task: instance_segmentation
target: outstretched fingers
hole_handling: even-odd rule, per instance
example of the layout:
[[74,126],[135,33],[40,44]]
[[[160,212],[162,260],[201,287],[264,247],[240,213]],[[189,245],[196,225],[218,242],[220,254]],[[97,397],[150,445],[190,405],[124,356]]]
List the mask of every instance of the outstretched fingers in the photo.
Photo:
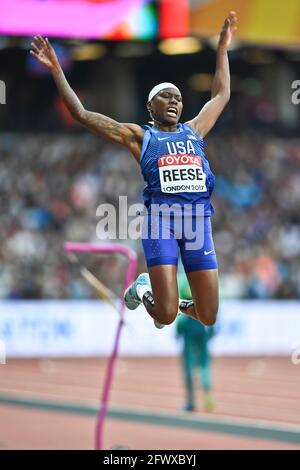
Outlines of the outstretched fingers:
[[33,42],[38,49],[40,49],[42,47],[42,43],[40,39],[39,40],[39,36],[34,36]]
[[30,50],[29,53],[33,56],[38,59],[39,56],[38,53],[37,53],[32,50]]
[[38,51],[43,50],[47,50],[49,46],[49,45],[43,37],[39,35],[35,36],[34,35],[34,39],[33,43],[38,50]]
[[40,44],[40,45],[45,47],[46,45],[45,39],[41,36],[39,35],[38,34],[37,38]]
[[37,54],[39,53],[39,49],[37,45],[33,42],[31,44],[31,50],[32,48],[31,52],[35,52]]
[[36,57],[38,57],[41,51],[45,52],[47,51],[51,51],[51,46],[47,38],[44,39],[42,36],[38,35],[36,37],[35,35],[33,41],[31,44],[31,49],[30,53]]

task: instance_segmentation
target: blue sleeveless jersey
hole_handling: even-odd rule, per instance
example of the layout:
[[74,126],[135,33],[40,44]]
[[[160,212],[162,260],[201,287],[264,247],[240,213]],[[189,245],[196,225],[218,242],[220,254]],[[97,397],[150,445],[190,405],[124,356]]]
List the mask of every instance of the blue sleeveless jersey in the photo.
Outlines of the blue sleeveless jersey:
[[147,208],[152,204],[165,204],[169,205],[178,204],[182,206],[186,204],[191,204],[193,208],[193,214],[197,204],[202,204],[204,209],[204,215],[208,216],[213,214],[214,211],[210,200],[214,185],[215,179],[205,155],[204,151],[205,145],[203,140],[186,124],[177,124],[178,132],[163,132],[155,129],[149,126],[142,126],[146,131],[144,136],[142,149],[140,159],[141,170],[147,185],[143,193],[144,201]]

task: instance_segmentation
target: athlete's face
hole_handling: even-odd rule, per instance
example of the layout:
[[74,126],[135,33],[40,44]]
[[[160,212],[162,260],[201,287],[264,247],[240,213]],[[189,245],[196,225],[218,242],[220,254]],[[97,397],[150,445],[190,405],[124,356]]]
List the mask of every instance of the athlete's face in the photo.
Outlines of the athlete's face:
[[180,118],[182,111],[183,106],[182,102],[182,98],[180,92],[173,88],[168,88],[161,91],[149,102],[147,104],[148,109],[151,113],[153,120],[164,125],[176,125]]

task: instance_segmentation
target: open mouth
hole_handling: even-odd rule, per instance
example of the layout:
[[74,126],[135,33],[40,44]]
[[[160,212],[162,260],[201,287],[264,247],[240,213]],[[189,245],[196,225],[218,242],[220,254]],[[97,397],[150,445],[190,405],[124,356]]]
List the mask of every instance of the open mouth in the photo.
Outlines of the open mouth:
[[168,115],[176,118],[177,116],[177,109],[175,107],[171,107],[167,109],[167,113]]

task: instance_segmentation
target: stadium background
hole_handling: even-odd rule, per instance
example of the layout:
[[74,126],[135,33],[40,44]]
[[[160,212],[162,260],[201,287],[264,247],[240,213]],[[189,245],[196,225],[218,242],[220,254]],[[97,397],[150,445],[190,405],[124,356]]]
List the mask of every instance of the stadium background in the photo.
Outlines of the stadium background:
[[[213,431],[196,431],[182,425],[182,414],[177,413],[183,394],[178,358],[179,344],[171,327],[157,332],[143,310],[128,314],[111,399],[111,412],[116,418],[106,424],[107,447],[120,442],[135,448],[279,448],[299,445],[299,364],[300,232],[299,228],[300,176],[299,107],[292,102],[293,82],[300,79],[300,50],[299,6],[297,1],[248,1],[199,1],[128,2],[118,23],[97,37],[83,28],[78,37],[76,15],[67,23],[74,33],[58,34],[44,8],[53,8],[54,2],[25,1],[32,20],[28,25],[23,15],[18,23],[19,1],[0,0],[0,79],[6,86],[6,104],[0,105],[0,190],[1,196],[0,229],[0,350],[4,364],[0,366],[0,412],[4,423],[0,437],[1,448],[91,448],[94,418],[64,415],[68,402],[79,402],[85,411],[97,402],[105,360],[91,357],[109,355],[117,320],[107,305],[96,300],[94,292],[63,254],[64,241],[96,241],[97,207],[102,203],[118,204],[118,195],[128,195],[128,204],[141,201],[143,182],[138,167],[127,151],[85,131],[71,119],[58,96],[50,74],[39,66],[28,53],[32,34],[47,34],[51,39],[69,81],[87,108],[109,115],[119,121],[145,123],[148,119],[145,104],[148,91],[156,82],[172,80],[182,89],[184,101],[183,121],[195,115],[208,99],[215,65],[216,37],[227,11],[236,10],[240,21],[238,33],[230,54],[232,85],[231,101],[206,141],[207,154],[217,178],[213,201],[216,212],[213,223],[219,261],[222,302],[217,336],[213,341],[216,408],[213,416],[217,424]],[[84,256],[84,263],[119,296],[125,265],[118,258]],[[271,431],[258,440],[237,430],[231,434],[221,434],[223,418],[246,420],[257,429],[262,419],[267,427],[281,430],[274,441],[270,441]],[[177,424],[158,427],[159,418],[150,425],[146,411],[178,418]],[[137,252],[139,273],[145,269],[140,241],[123,241]],[[51,416],[49,402],[64,399],[65,408]],[[129,409],[132,421],[121,422],[122,409]],[[144,421],[139,425],[132,416],[144,409]],[[105,1],[87,2],[84,7],[105,7]],[[43,400],[43,411],[34,411],[26,406],[37,404]],[[22,422],[33,423],[27,436],[22,430]],[[45,420],[50,423],[44,434],[38,432]],[[72,9],[72,0],[56,3]],[[207,420],[200,411],[194,419]],[[117,8],[118,0],[110,4]]]

